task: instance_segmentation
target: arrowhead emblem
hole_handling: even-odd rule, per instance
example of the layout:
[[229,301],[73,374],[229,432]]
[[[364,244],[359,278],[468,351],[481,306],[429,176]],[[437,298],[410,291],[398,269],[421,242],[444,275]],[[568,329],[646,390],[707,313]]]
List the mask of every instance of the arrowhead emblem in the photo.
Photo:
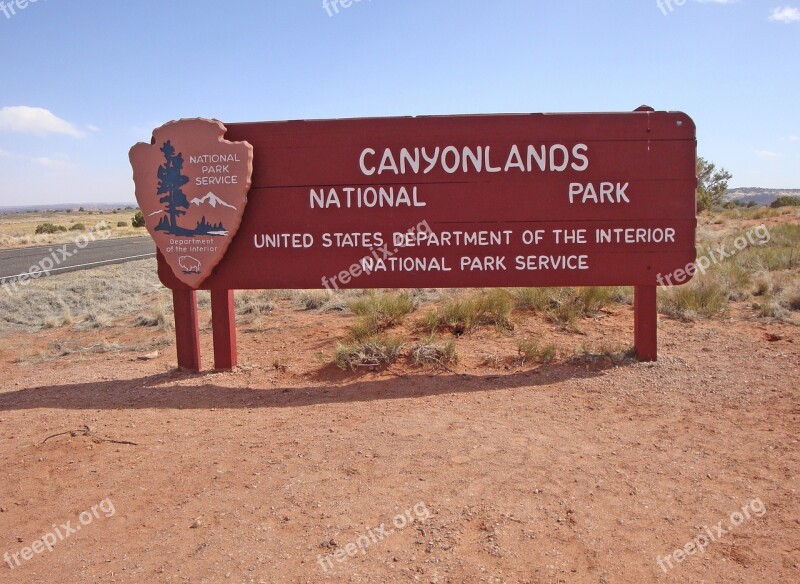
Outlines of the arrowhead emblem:
[[253,148],[248,142],[233,142],[223,139],[227,128],[218,120],[186,119],[168,123],[154,131],[152,144],[140,143],[131,148],[130,155],[138,204],[145,218],[145,225],[160,251],[179,280],[194,289],[198,288],[222,259],[241,223],[251,184],[253,168]]

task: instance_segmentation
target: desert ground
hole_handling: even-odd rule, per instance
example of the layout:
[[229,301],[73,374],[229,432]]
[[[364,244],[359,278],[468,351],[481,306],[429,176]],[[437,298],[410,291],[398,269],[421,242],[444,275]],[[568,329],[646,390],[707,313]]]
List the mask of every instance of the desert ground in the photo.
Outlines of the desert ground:
[[407,582],[441,583],[800,582],[800,214],[795,210],[752,209],[703,215],[699,228],[699,256],[763,226],[770,235],[713,265],[687,285],[659,293],[659,361],[639,364],[631,356],[633,317],[630,289],[449,291],[434,290],[328,293],[309,291],[244,292],[237,297],[240,366],[233,372],[212,371],[209,299],[201,293],[201,339],[206,368],[198,374],[177,370],[169,294],[157,283],[154,261],[146,260],[38,280],[13,295],[0,290],[0,556],[0,582],[229,582],[236,583]]

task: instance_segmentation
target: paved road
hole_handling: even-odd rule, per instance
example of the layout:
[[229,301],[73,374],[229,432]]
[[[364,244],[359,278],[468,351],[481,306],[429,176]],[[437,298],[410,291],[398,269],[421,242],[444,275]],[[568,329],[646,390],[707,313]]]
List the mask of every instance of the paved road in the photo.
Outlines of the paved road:
[[155,256],[155,245],[150,237],[133,237],[92,241],[83,249],[78,248],[75,243],[15,249],[0,250],[0,282],[17,280],[22,275],[30,273],[32,266],[40,266],[51,275],[147,258]]

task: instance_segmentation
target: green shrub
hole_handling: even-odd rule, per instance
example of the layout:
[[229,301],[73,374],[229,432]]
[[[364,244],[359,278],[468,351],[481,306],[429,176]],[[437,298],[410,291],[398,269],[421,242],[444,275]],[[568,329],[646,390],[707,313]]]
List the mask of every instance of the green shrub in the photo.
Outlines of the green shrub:
[[137,211],[132,219],[132,227],[137,228],[145,227],[145,219],[142,211]]
[[66,232],[67,228],[61,225],[55,225],[51,223],[47,222],[42,224],[37,225],[35,230],[35,234],[53,234],[61,232]]
[[70,231],[83,231],[86,229],[84,224],[82,223],[76,223],[69,228]]
[[781,196],[770,204],[770,208],[776,208],[792,206],[800,206],[800,197],[785,196]]
[[117,227],[127,227],[129,224],[129,222],[125,221],[118,221],[117,223]]

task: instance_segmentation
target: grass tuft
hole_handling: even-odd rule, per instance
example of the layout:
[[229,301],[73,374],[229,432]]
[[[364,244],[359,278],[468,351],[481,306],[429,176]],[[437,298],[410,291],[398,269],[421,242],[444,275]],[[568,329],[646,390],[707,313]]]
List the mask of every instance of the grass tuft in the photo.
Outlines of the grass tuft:
[[458,357],[456,352],[455,341],[452,339],[437,342],[433,338],[427,341],[417,343],[413,348],[411,352],[411,356],[414,364],[418,366],[437,365],[444,367],[458,363]]
[[494,326],[500,332],[513,330],[513,326],[509,319],[514,303],[511,293],[503,289],[494,289],[489,291],[481,291],[465,297],[458,297],[448,300],[427,315],[425,321],[426,327],[432,334],[448,330],[457,336],[464,334],[482,326]]
[[721,279],[708,272],[705,276],[697,275],[688,284],[659,290],[658,301],[659,310],[670,317],[685,321],[692,321],[702,317],[710,317],[725,314],[728,308],[728,291],[724,286]]
[[410,292],[394,293],[388,293],[371,291],[367,294],[348,303],[349,309],[359,317],[351,327],[350,334],[350,341],[357,342],[376,336],[387,329],[402,323],[406,316],[415,310],[416,304]]
[[336,366],[343,370],[357,371],[362,368],[368,368],[375,369],[389,365],[395,362],[403,348],[403,342],[397,338],[381,335],[365,339],[359,342],[354,342],[343,344],[338,344],[335,350],[333,361]]
[[555,346],[552,344],[541,345],[537,339],[529,337],[519,341],[517,347],[521,363],[530,362],[544,364],[552,362],[556,357],[557,352]]
[[236,315],[248,317],[253,320],[263,315],[271,312],[275,309],[275,305],[268,291],[237,291],[234,298],[234,304]]

